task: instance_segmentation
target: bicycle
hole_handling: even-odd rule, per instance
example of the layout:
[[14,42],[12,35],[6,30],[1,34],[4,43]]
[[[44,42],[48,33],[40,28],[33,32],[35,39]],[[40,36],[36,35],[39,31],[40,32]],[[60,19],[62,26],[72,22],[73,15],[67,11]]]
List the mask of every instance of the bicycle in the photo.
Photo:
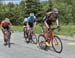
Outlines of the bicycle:
[[[49,45],[48,44],[51,44],[52,48],[54,49],[55,52],[60,53],[62,52],[62,49],[63,49],[63,45],[62,45],[62,42],[61,39],[57,35],[55,35],[53,30],[57,29],[57,28],[54,28],[52,29],[51,30],[49,29],[48,31],[45,32],[44,30],[43,25],[40,25],[42,27],[42,34],[41,34],[38,36],[38,44],[39,44],[39,47],[44,47],[45,50],[51,46]],[[48,43],[48,44],[47,43]]]
[[32,28],[31,27],[28,31],[27,27],[24,27],[24,36],[26,43],[30,43],[30,42],[34,44],[37,43],[37,37],[35,33],[34,33]]
[[4,29],[5,36],[6,42],[7,44],[5,45],[8,45],[9,49],[11,45],[10,43],[11,31],[11,30]]

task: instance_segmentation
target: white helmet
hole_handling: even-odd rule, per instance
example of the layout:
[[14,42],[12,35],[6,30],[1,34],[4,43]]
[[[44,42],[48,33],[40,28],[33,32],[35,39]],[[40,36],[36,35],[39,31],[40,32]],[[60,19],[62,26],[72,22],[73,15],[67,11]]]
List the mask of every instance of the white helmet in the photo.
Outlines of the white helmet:
[[5,18],[5,22],[9,22],[11,21],[7,18]]
[[53,12],[54,12],[58,13],[58,9],[57,8],[53,8]]
[[30,13],[30,16],[34,16],[34,13]]

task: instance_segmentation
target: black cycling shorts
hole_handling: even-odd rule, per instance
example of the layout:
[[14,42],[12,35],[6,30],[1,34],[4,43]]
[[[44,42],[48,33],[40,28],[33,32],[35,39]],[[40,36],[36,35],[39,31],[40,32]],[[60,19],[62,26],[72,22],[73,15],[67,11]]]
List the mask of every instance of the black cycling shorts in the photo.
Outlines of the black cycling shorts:
[[7,27],[3,27],[2,32],[5,33],[3,32],[8,31],[9,33],[10,27],[8,25]]
[[50,20],[45,21],[47,22],[48,26],[52,25],[52,21]]
[[32,28],[33,28],[33,23],[29,22],[28,23],[29,27]]
[[11,28],[8,26],[2,28],[5,29],[9,30]]

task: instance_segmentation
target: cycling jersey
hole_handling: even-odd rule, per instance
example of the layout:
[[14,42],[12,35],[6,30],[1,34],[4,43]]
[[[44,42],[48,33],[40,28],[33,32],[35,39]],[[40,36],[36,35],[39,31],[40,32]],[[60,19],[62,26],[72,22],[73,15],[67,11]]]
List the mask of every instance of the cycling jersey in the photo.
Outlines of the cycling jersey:
[[50,14],[45,16],[44,17],[44,21],[46,21],[48,25],[51,25],[53,21],[55,21],[58,17],[58,13],[56,13],[50,12]]
[[27,20],[28,24],[30,27],[31,28],[33,28],[33,24],[36,20],[36,16],[29,16]]
[[36,20],[36,16],[30,16],[27,18],[27,22],[34,23]]
[[3,22],[2,20],[1,25],[4,29],[9,29],[9,25],[11,24],[4,21]]

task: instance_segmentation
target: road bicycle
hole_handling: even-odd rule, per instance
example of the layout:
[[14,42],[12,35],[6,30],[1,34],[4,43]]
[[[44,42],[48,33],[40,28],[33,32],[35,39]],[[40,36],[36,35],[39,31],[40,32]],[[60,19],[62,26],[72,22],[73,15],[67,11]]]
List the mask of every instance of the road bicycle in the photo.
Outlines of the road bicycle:
[[6,45],[8,45],[9,49],[11,45],[10,42],[11,34],[11,30],[4,29],[5,36],[4,34],[5,38],[4,38],[6,41]]
[[58,28],[57,27],[55,28],[49,29],[48,31],[44,31],[43,25],[39,25],[42,27],[42,35],[41,33],[38,37],[38,41],[39,47],[44,47],[45,50],[49,48],[51,45],[53,49],[53,50],[58,53],[61,53],[63,48],[62,42],[60,38],[56,35],[55,36],[54,30]]
[[37,43],[37,37],[35,33],[34,33],[32,28],[29,29],[29,31],[26,25],[24,28],[24,36],[26,43],[30,43],[30,42],[34,44]]

